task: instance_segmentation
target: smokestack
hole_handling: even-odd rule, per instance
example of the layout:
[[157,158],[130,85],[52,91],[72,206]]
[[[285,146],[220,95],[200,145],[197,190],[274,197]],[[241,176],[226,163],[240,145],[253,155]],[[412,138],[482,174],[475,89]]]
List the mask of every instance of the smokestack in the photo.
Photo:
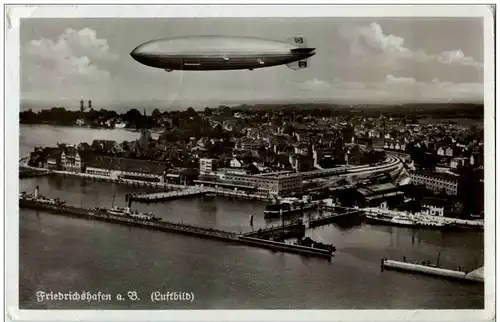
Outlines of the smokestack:
[[80,111],[83,112],[84,110],[84,102],[82,98],[80,101]]
[[38,198],[39,186],[36,186],[35,189],[34,197],[35,199]]
[[88,108],[91,109],[92,109],[92,101],[90,100],[88,100]]

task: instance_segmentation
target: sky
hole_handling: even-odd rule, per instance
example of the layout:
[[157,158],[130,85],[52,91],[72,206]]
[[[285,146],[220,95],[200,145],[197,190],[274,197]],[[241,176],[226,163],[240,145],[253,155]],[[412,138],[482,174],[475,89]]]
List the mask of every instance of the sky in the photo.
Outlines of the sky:
[[[75,18],[57,19],[22,19],[20,34],[21,56],[21,100],[78,109],[80,99],[92,99],[94,108],[151,103],[165,110],[189,106],[200,108],[222,104],[278,102],[387,103],[422,102],[481,102],[483,98],[483,18],[328,18],[114,18],[96,19]],[[305,37],[309,46],[316,48],[316,55],[309,59],[309,68],[301,70],[292,70],[284,66],[238,71],[180,71],[168,72],[138,64],[129,54],[136,46],[153,39],[191,35],[226,35],[254,37],[284,41],[286,37],[298,35]]]

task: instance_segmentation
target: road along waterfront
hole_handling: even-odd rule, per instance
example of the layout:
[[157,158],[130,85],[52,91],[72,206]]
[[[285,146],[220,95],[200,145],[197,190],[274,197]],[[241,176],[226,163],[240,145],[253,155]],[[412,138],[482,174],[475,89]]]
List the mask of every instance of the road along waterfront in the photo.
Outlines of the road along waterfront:
[[[335,245],[338,250],[330,263],[323,259],[309,258],[239,245],[231,245],[215,240],[206,240],[102,222],[53,215],[40,211],[20,209],[20,307],[38,309],[173,309],[279,309],[471,309],[484,307],[484,287],[480,285],[467,285],[438,278],[396,272],[380,273],[380,258],[402,259],[402,255],[417,261],[435,260],[441,251],[440,263],[444,267],[474,269],[483,265],[483,232],[445,232],[386,226],[374,226],[367,224],[360,218],[307,230],[306,235],[317,241]],[[274,224],[265,220],[263,213],[265,202],[212,197],[207,198],[181,199],[164,203],[147,204],[133,203],[132,207],[141,211],[150,211],[171,221],[236,232],[247,232]],[[104,182],[88,182],[75,177],[44,176],[20,180],[20,190],[32,191],[39,184],[41,194],[66,200],[71,204],[90,208],[99,205],[110,207],[115,193],[115,205],[125,206],[125,193],[151,191],[145,187],[140,188]],[[99,290],[104,293],[124,293],[135,290],[141,299],[133,302],[114,300],[100,303],[67,301],[36,302],[36,291]],[[155,291],[165,293],[169,291],[193,292],[195,300],[189,303],[184,302],[152,303],[148,295]],[[54,145],[57,139],[70,134],[54,131],[53,140],[43,145]],[[249,214],[255,214],[252,228],[249,223]]]

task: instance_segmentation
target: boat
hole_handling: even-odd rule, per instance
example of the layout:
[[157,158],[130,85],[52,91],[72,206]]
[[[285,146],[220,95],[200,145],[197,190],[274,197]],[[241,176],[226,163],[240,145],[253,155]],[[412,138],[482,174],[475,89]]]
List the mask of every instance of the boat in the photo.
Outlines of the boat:
[[402,226],[415,226],[415,221],[410,217],[406,215],[400,214],[402,215],[393,215],[381,213],[367,213],[365,216],[370,222],[379,223]]
[[154,215],[154,213],[143,213],[136,210],[132,210],[131,207],[132,200],[129,199],[128,207],[122,207],[114,206],[115,198],[115,194],[113,194],[112,208],[105,208],[101,207],[92,209],[98,213],[101,213],[118,216],[122,216],[140,220],[158,221],[162,218]]
[[22,202],[34,202],[42,204],[53,205],[58,206],[62,206],[66,203],[58,198],[48,198],[39,194],[38,189],[39,191],[39,186],[36,186],[34,195],[27,192],[21,192],[19,196],[19,201]]
[[365,216],[370,222],[411,227],[434,228],[451,228],[450,223],[435,216],[432,216],[420,213],[411,213],[391,210],[383,208],[365,208]]
[[132,210],[128,207],[122,208],[124,207],[114,207],[108,208],[100,207],[96,207],[91,210],[96,214],[100,215],[105,214],[119,216],[129,217],[135,219],[142,220],[157,221],[161,220],[161,217],[157,217],[152,213],[141,213],[136,210]]
[[284,198],[275,203],[267,205],[264,211],[265,217],[280,216],[284,216],[302,212],[310,210],[314,208],[316,204],[312,202],[308,196],[304,196],[302,200],[298,198],[293,197],[289,198]]

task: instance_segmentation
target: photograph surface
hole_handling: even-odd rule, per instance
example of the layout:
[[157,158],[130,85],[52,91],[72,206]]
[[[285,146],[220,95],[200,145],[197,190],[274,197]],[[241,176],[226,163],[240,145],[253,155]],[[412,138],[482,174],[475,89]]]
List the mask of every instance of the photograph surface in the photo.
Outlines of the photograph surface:
[[6,223],[6,233],[18,242],[17,282],[19,310],[310,310],[484,310],[491,298],[485,290],[494,254],[494,244],[485,246],[485,238],[494,228],[494,208],[484,200],[494,181],[494,152],[491,134],[494,105],[485,99],[486,69],[495,70],[484,43],[494,39],[484,23],[489,11],[484,7],[481,15],[373,15],[354,16],[168,17],[96,17],[92,16],[26,17],[19,20],[19,106],[10,106],[18,131],[18,177],[13,195],[15,226]]

